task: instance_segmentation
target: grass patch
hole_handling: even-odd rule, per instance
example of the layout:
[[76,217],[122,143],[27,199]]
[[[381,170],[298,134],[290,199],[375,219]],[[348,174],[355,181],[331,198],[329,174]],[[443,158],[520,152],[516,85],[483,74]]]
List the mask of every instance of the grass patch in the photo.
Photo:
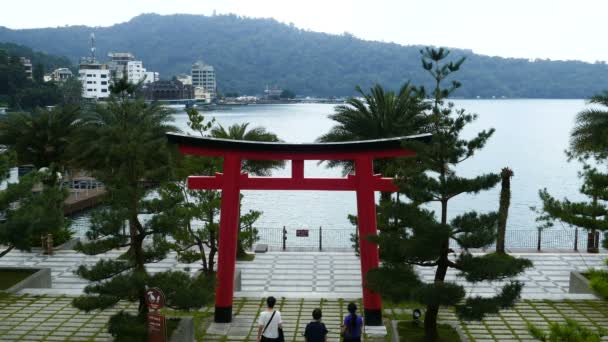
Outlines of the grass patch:
[[0,290],[6,290],[28,277],[36,272],[38,270],[4,270],[0,269]]
[[[426,342],[424,334],[424,328],[422,324],[418,326],[406,321],[404,323],[403,321],[398,323],[399,341],[404,342]],[[447,324],[438,324],[438,329],[439,339],[435,342],[456,342],[461,341],[460,337],[455,329],[451,326]]]

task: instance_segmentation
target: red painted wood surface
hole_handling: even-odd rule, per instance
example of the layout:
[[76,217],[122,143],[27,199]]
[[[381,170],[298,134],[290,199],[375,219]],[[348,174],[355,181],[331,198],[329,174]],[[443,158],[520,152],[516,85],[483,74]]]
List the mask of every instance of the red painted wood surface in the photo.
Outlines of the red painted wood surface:
[[375,236],[377,233],[377,223],[374,191],[373,160],[370,158],[363,157],[355,160],[355,170],[358,182],[358,187],[356,192],[359,238],[360,260],[361,265],[363,296],[363,305],[365,310],[381,310],[381,300],[380,295],[369,290],[365,285],[366,274],[370,270],[379,266],[379,253],[377,244],[368,241],[368,236]]
[[222,157],[228,154],[238,154],[244,160],[354,160],[363,156],[373,158],[391,158],[405,156],[410,156],[416,154],[412,151],[406,150],[400,148],[394,149],[367,151],[331,152],[332,153],[320,152],[317,153],[313,152],[304,153],[300,152],[280,152],[272,151],[268,152],[250,151],[242,151],[208,148],[179,145],[179,151],[184,154],[207,156],[213,156]]
[[220,220],[219,242],[216,299],[216,308],[228,308],[232,306],[233,300],[237,240],[238,236],[240,191],[238,187],[238,180],[240,173],[241,160],[238,155],[229,154],[224,157],[224,183],[222,188]]

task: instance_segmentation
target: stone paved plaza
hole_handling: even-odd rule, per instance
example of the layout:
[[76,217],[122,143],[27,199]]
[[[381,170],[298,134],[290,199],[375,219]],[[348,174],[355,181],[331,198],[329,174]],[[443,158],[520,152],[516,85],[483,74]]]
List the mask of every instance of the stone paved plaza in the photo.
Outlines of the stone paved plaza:
[[[214,334],[212,329],[207,332],[212,320],[213,309],[209,307],[190,313],[167,313],[178,315],[195,315],[197,341],[255,341],[257,315],[263,308],[263,298],[271,294],[279,299],[278,306],[283,313],[287,341],[296,342],[303,341],[302,333],[314,307],[323,308],[325,322],[330,330],[330,341],[339,341],[339,324],[346,311],[345,307],[350,300],[360,301],[361,293],[359,260],[351,253],[329,252],[270,252],[256,255],[254,262],[239,262],[237,266],[241,272],[242,288],[235,295],[235,322],[222,334]],[[107,332],[108,317],[121,309],[135,312],[134,304],[122,303],[114,309],[88,313],[80,312],[71,306],[72,297],[81,294],[86,283],[72,273],[79,265],[96,263],[100,256],[87,256],[71,251],[58,251],[54,256],[48,256],[34,253],[12,252],[0,259],[0,266],[31,266],[52,268],[52,289],[26,289],[17,295],[0,296],[0,341],[107,341],[110,337]],[[481,322],[459,322],[450,311],[443,310],[440,314],[442,319],[456,322],[471,341],[530,341],[525,324],[531,322],[540,327],[546,327],[550,321],[563,322],[566,317],[576,319],[589,326],[608,326],[608,305],[590,295],[568,294],[569,271],[574,270],[583,271],[591,267],[605,267],[606,254],[548,253],[513,253],[512,255],[531,258],[536,266],[518,278],[526,284],[523,294],[524,300],[515,309],[504,311]],[[197,271],[198,265],[177,263],[173,254],[167,259],[147,267],[152,273],[171,269]],[[384,309],[385,318],[410,320],[412,307],[391,305],[386,303]],[[500,284],[480,284],[474,287],[463,282],[469,294],[493,295]],[[420,268],[419,273],[426,282],[432,280],[433,270]],[[107,258],[115,258],[121,253],[115,251],[101,256]],[[459,281],[454,273],[448,273],[448,279]],[[368,338],[366,342],[377,342]]]
[[[51,296],[12,295],[0,297],[0,341],[84,341],[95,342],[108,341],[107,324],[108,317],[119,310],[135,311],[136,307],[132,304],[122,303],[114,309],[88,313],[80,312],[71,306],[71,297],[63,296]],[[608,304],[597,300],[565,301],[525,301],[521,302],[514,308],[489,317],[480,322],[459,322],[451,312],[446,310],[440,311],[440,320],[455,322],[470,340],[478,342],[501,341],[532,341],[525,326],[528,322],[545,329],[549,322],[563,322],[567,318],[574,319],[589,327],[608,327]],[[349,301],[335,298],[325,299],[283,298],[278,301],[277,306],[281,311],[283,316],[286,341],[295,342],[304,341],[302,334],[306,325],[311,319],[311,311],[318,306],[323,309],[323,320],[329,331],[329,342],[339,342],[339,323],[346,312],[346,306]],[[208,307],[188,314],[196,316],[196,341],[214,342],[227,341],[255,341],[257,330],[257,315],[263,308],[263,298],[236,298],[235,303],[235,320],[225,336],[207,332],[212,320],[212,308]],[[386,303],[384,313],[385,319],[410,320],[413,307],[405,305],[394,306]],[[384,340],[366,338],[365,342],[390,341],[391,335]]]
[[[257,254],[254,262],[239,262],[236,267],[241,270],[242,288],[236,295],[242,297],[257,297],[271,295],[289,298],[361,298],[361,283],[359,259],[352,253],[336,252],[270,252],[263,254]],[[511,255],[529,258],[534,262],[534,268],[527,271],[518,278],[526,284],[523,293],[523,299],[592,299],[590,295],[578,295],[568,294],[569,274],[572,270],[583,271],[591,267],[606,268],[604,261],[608,254],[560,253],[512,253]],[[57,252],[52,256],[14,251],[0,259],[0,266],[12,266],[45,267],[51,268],[53,285],[51,289],[24,289],[22,293],[37,294],[80,295],[87,283],[72,273],[79,265],[86,264],[92,265],[100,258],[116,258],[121,252],[115,251],[97,256],[88,256],[67,250]],[[176,262],[175,255],[171,254],[168,258],[158,263],[148,265],[148,270],[153,273],[168,270],[187,270],[197,272],[199,264],[184,264]],[[453,269],[447,276],[447,280],[456,280],[465,286],[469,294],[494,295],[501,283],[483,283],[473,286],[458,279]],[[419,273],[426,282],[433,278],[433,268],[419,268]]]
[[[244,296],[275,295],[287,297],[328,298],[336,296],[342,298],[361,298],[361,281],[359,259],[351,253],[316,253],[273,252],[257,255],[253,263],[241,263],[237,266],[242,272],[242,291],[237,295]],[[511,255],[528,258],[534,262],[534,268],[528,270],[518,278],[526,284],[521,297],[528,299],[592,299],[592,296],[568,294],[569,276],[571,270],[584,271],[591,267],[605,268],[606,254],[553,253],[511,253]],[[481,283],[474,286],[458,279],[454,270],[449,270],[446,280],[455,280],[464,286],[470,295],[495,295],[503,283]],[[434,276],[434,268],[418,267],[418,271],[424,281],[431,282]]]

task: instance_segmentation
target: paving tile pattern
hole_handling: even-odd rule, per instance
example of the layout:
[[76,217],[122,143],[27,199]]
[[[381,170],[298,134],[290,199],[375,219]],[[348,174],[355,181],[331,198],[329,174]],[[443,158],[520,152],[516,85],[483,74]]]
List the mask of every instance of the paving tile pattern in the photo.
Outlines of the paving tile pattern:
[[[352,253],[336,252],[270,252],[263,254],[257,254],[254,262],[240,262],[236,265],[242,272],[242,292],[235,295],[243,297],[254,297],[271,295],[298,298],[361,298],[360,260]],[[584,271],[591,267],[606,268],[604,261],[608,254],[551,253],[513,253],[512,255],[530,258],[534,263],[534,267],[517,278],[526,284],[523,291],[523,299],[575,299],[592,298],[586,295],[568,295],[569,275],[571,270]],[[81,295],[87,282],[73,273],[81,265],[92,265],[101,258],[115,258],[125,251],[114,251],[95,256],[87,256],[71,250],[57,251],[53,256],[32,253],[13,251],[0,259],[0,266],[51,267],[52,279],[52,289],[26,289],[21,292],[30,294]],[[447,275],[447,280],[454,280],[463,285],[469,295],[495,295],[502,285],[500,282],[490,283],[469,284],[458,278],[456,272],[450,270]],[[185,264],[177,262],[175,254],[171,253],[167,258],[158,263],[147,265],[148,271],[152,273],[170,270],[189,270],[192,274],[199,269],[199,263]],[[423,280],[430,281],[434,278],[434,268],[419,267],[418,272]]]
[[[72,297],[62,296],[9,296],[0,298],[0,341],[73,341],[104,342],[112,339],[107,332],[107,323],[109,316],[122,309],[134,312],[136,308],[135,304],[121,303],[112,309],[87,313],[74,309],[71,305]],[[451,310],[441,309],[440,320],[457,322],[470,341],[533,341],[527,331],[527,322],[531,323],[545,330],[550,322],[564,322],[566,318],[574,319],[591,328],[604,327],[608,326],[608,304],[598,300],[587,301],[522,301],[510,310],[504,310],[479,322],[459,322]],[[339,341],[339,328],[341,320],[347,312],[346,307],[349,301],[336,298],[326,299],[294,298],[278,299],[277,308],[282,312],[286,341],[294,342],[304,342],[303,333],[306,325],[311,319],[312,309],[319,307],[323,312],[323,320],[329,330],[328,341],[333,342]],[[212,320],[212,307],[206,307],[201,310],[205,318],[197,323],[197,341],[213,342],[228,341],[255,341],[257,334],[257,319],[259,312],[264,309],[264,298],[236,298],[234,304],[235,319],[226,335],[216,335],[205,333]],[[410,320],[413,307],[406,305],[385,305],[384,314],[385,319]],[[380,342],[365,337],[364,342]],[[608,341],[607,337],[602,341]]]
[[[326,298],[334,297],[349,298],[361,298],[361,280],[359,259],[350,253],[309,253],[287,252],[272,252],[264,254],[258,254],[253,263],[242,263],[238,265],[242,272],[242,292],[239,296],[265,296],[269,295],[289,297]],[[528,299],[589,299],[593,296],[583,295],[568,294],[570,270],[585,271],[591,267],[606,268],[605,264],[606,254],[601,254],[555,253],[551,254],[539,253],[512,254],[533,260],[534,268],[528,270],[516,279],[526,283],[521,297]],[[477,295],[488,296],[498,294],[504,282],[470,284],[457,277],[457,272],[450,269],[445,280],[454,281],[464,286],[469,295]],[[418,267],[418,272],[424,281],[431,282],[434,277],[434,268]]]
[[75,341],[106,342],[111,337],[107,332],[107,324],[109,316],[123,309],[128,311],[136,310],[136,306],[128,303],[121,303],[112,309],[86,313],[73,308],[71,304],[72,298],[64,296],[25,296],[10,296],[0,298],[0,341]]

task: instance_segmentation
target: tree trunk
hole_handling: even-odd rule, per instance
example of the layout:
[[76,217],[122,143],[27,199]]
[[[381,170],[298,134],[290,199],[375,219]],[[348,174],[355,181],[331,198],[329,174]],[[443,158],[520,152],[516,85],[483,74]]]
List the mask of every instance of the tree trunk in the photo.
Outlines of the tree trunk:
[[513,175],[513,171],[506,167],[501,170],[501,178],[502,178],[499,204],[498,219],[498,226],[496,248],[496,252],[500,254],[505,254],[505,243],[506,227],[511,195],[510,188],[510,180]]
[[[438,338],[437,325],[437,319],[439,307],[436,305],[427,305],[424,324],[425,330],[425,336],[427,341],[434,341]],[[448,267],[448,257],[450,249],[449,246],[449,238],[441,242],[441,251],[439,256],[438,263],[434,280],[434,284],[440,284],[444,282]],[[441,222],[446,225],[447,221],[447,200],[441,200],[442,212]]]
[[216,247],[212,247],[210,248],[209,257],[209,263],[208,273],[209,275],[214,273],[214,267],[215,263],[214,260],[216,252],[217,254],[217,249]]
[[[145,274],[145,260],[143,250],[143,236],[139,232],[142,228],[141,224],[138,219],[137,213],[131,215],[131,219],[129,221],[131,244],[130,251],[132,255],[135,266],[134,272],[136,273]],[[138,311],[140,315],[146,314],[148,310],[145,297],[145,288],[143,287],[138,290],[138,296],[139,300]]]
[[426,341],[431,342],[437,340],[438,336],[437,327],[437,319],[439,306],[435,305],[428,305],[426,311],[424,319],[424,326]]

